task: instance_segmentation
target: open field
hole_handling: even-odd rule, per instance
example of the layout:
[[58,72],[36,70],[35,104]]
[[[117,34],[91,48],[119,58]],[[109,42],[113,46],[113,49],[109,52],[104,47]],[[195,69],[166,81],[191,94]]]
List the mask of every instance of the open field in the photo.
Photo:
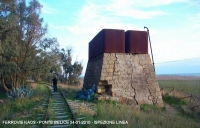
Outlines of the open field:
[[175,75],[177,76],[165,75],[161,75],[163,76],[157,76],[157,77],[159,84],[160,87],[175,87],[175,88],[183,90],[189,92],[198,96],[200,96],[200,76],[179,76]]
[[200,80],[159,80],[159,86],[162,87],[174,87],[178,89],[186,91],[195,95],[200,96]]
[[173,75],[158,75],[156,76],[157,80],[200,80],[200,76],[187,76]]

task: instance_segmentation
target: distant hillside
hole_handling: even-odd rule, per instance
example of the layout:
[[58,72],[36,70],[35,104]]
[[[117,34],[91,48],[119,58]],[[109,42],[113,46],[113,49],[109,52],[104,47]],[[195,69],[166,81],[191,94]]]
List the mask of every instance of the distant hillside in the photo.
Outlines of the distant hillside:
[[160,74],[156,75],[156,76],[158,80],[200,80],[200,73],[186,73],[184,74]]

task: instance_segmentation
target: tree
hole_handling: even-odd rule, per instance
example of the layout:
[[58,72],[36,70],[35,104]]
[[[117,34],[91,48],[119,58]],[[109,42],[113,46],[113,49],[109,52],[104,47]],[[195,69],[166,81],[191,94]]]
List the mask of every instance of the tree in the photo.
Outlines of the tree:
[[43,25],[43,19],[39,17],[42,6],[37,0],[31,0],[27,6],[25,0],[0,0],[0,23],[1,21],[0,28],[0,73],[1,83],[7,92],[11,88],[15,88],[21,85],[23,85],[25,80],[29,77],[35,77],[39,75],[43,74],[49,70],[53,67],[55,63],[54,64],[50,63],[50,59],[52,59],[52,55],[54,55],[58,58],[59,54],[54,52],[58,49],[58,43],[56,38],[50,38],[46,37],[47,29],[47,25]]
[[72,56],[71,54],[72,48],[68,48],[65,50],[66,49],[61,49],[61,59],[64,73],[65,79],[66,77],[66,82],[69,84],[74,84],[76,85],[80,83],[78,79],[79,77],[82,73],[83,67],[81,63],[77,61],[75,61],[72,65]]
[[72,63],[71,65],[72,61],[71,52],[72,49],[71,48],[67,48],[65,51],[65,49],[61,49],[61,57],[63,69],[67,80],[68,82],[69,75],[72,74],[73,69],[72,68]]

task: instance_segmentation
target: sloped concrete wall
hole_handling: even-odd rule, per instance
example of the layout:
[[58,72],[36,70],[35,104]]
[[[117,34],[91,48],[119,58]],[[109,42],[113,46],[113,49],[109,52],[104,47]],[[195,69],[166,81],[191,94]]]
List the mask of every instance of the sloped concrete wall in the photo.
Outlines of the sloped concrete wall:
[[99,99],[103,100],[108,98],[129,104],[156,104],[160,106],[163,106],[162,98],[159,86],[157,81],[155,75],[151,62],[149,54],[139,54],[133,55],[135,54],[113,53],[103,53],[103,54],[94,58],[89,60],[86,71],[84,81],[84,88],[91,88],[95,83],[97,90],[98,95],[99,93]]

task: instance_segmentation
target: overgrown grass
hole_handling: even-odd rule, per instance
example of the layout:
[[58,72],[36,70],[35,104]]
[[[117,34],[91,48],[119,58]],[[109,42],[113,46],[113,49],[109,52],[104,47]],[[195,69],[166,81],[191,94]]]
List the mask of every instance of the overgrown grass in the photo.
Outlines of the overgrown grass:
[[[106,101],[95,101],[96,106],[97,110],[97,114],[94,116],[85,113],[84,116],[87,116],[86,121],[92,121],[91,125],[85,125],[85,127],[96,128],[129,128],[138,127],[142,128],[161,127],[169,128],[174,127],[180,128],[184,127],[197,128],[200,126],[200,120],[194,112],[190,111],[186,111],[182,108],[187,104],[183,100],[179,100],[172,97],[167,96],[163,98],[164,102],[177,110],[179,114],[174,114],[164,108],[160,108],[156,106],[152,105],[140,105],[140,107],[120,105],[116,102],[110,100]],[[0,114],[0,127],[4,127],[11,128],[19,127],[21,128],[30,127],[30,125],[3,125],[2,122],[4,120],[36,120],[37,114],[40,113],[44,113],[44,110],[42,109],[33,110],[33,108],[44,100],[44,95],[48,94],[49,90],[42,84],[39,84],[32,87],[34,91],[32,98],[24,99],[20,99],[13,101],[5,100],[3,104],[0,104],[1,113]],[[200,96],[200,81],[194,80],[190,81],[178,80],[160,80],[159,83],[160,87],[175,87],[192,93]],[[71,88],[67,86],[62,88],[67,94],[67,99],[74,99],[75,94],[81,89],[76,87]],[[2,93],[0,97],[4,98],[6,97]],[[25,110],[28,114],[24,117]],[[50,115],[53,112],[48,111]],[[108,123],[114,123],[112,124],[106,124]]]
[[144,111],[145,112],[156,111],[165,112],[166,111],[165,107],[159,107],[155,105],[143,104],[145,105],[140,105],[140,110]]
[[9,120],[15,121],[16,120],[24,120],[22,121],[28,120],[32,120],[32,121],[37,119],[37,114],[41,112],[43,112],[43,110],[39,111],[39,109],[35,110],[34,107],[39,106],[37,105],[43,102],[45,94],[48,94],[49,90],[42,84],[35,84],[37,83],[30,85],[32,89],[34,92],[32,97],[30,98],[22,98],[14,100],[10,100],[6,99],[3,104],[0,104],[1,111],[0,118],[0,127],[16,128],[17,127],[24,128],[29,126],[30,128],[30,124],[28,125],[19,125],[15,124],[11,125],[6,124],[2,124],[2,121]]
[[[133,107],[127,106],[121,106],[117,104],[110,102],[97,102],[97,115],[92,118],[93,122],[96,121],[115,121],[115,124],[92,124],[88,125],[89,127],[98,128],[126,128],[139,127],[143,128],[156,127],[163,127],[168,128],[175,127],[179,128],[180,127],[185,127],[196,128],[200,126],[200,120],[196,113],[188,109],[184,110],[186,103],[182,100],[175,99],[171,97],[164,97],[163,99],[166,105],[167,104],[168,104],[174,108],[177,113],[176,115],[172,112],[168,110],[166,110],[166,107],[162,108],[152,105],[140,105],[140,110],[137,109]],[[193,93],[197,95],[200,95],[200,81],[195,80],[191,81],[167,80],[163,80],[159,82],[160,87],[174,87]],[[122,120],[128,121],[128,124],[124,125],[125,124],[116,124],[116,121],[124,121]],[[91,116],[87,118],[91,120]]]
[[188,106],[186,106],[187,104],[184,100],[180,100],[177,98],[170,96],[163,96],[163,100],[166,104],[167,103],[173,107],[177,109],[175,110],[177,110],[179,115],[184,117],[186,118],[190,118],[194,120],[200,121],[199,118],[200,120],[200,118],[197,113],[197,112],[190,110]]
[[194,94],[200,96],[200,80],[159,80],[158,83],[159,81],[159,86],[162,87],[175,87],[175,88],[183,90]]
[[80,88],[78,88],[74,86],[69,86],[65,85],[67,86],[61,85],[63,86],[59,86],[59,89],[65,92],[66,94],[66,98],[72,100],[74,100],[74,98],[77,92],[78,92],[82,89]]
[[169,104],[171,105],[178,106],[185,105],[187,104],[183,101],[185,100],[180,100],[174,97],[170,96],[163,96],[163,100]]
[[7,98],[6,93],[0,93],[0,99],[6,99]]
[[[100,102],[98,103],[97,104],[97,115],[93,117],[92,121],[94,122],[101,121],[97,123],[99,124],[91,124],[87,126],[93,128],[128,128],[139,127],[143,128],[160,127],[170,128],[173,127],[190,127],[190,128],[194,127],[199,127],[200,123],[197,121],[179,116],[180,115],[172,115],[170,114],[158,107],[146,106],[141,107],[141,111],[137,109],[132,106],[124,106],[116,104],[109,102]],[[110,121],[115,123],[113,124],[100,124],[101,123],[109,123],[104,121]],[[120,121],[125,122],[125,124],[116,124],[120,122]],[[91,119],[91,117],[87,119]]]
[[[52,99],[50,98],[48,110],[47,109],[48,119],[55,119],[54,118],[54,113],[52,109],[53,104],[52,103]],[[51,118],[49,118],[49,117],[50,117]]]
[[[163,128],[161,127],[168,128],[183,128],[187,127],[194,128],[198,128],[200,125],[200,119],[191,111],[188,113],[187,111],[183,110],[183,106],[185,106],[185,102],[184,101],[180,101],[171,97],[164,97],[163,99],[165,103],[175,109],[176,113],[169,111],[166,107],[162,108],[153,105],[149,105],[131,106],[121,105],[118,103],[114,101],[109,100],[107,101],[98,101],[94,100],[93,104],[94,103],[97,109],[97,114],[93,116],[90,115],[86,113],[82,113],[84,114],[82,115],[86,117],[85,121],[91,121],[92,123],[87,125],[83,125],[83,126],[91,128],[146,128],[150,128],[154,127]],[[180,81],[176,80],[170,81],[164,80],[166,81],[159,81],[160,86],[163,87],[176,87],[183,90],[199,95],[200,93],[200,82],[198,81]],[[67,99],[76,100],[73,98],[78,90],[79,89],[66,88],[64,89],[67,94]],[[107,124],[109,123],[114,123],[112,124]],[[121,120],[121,125],[120,123]]]

